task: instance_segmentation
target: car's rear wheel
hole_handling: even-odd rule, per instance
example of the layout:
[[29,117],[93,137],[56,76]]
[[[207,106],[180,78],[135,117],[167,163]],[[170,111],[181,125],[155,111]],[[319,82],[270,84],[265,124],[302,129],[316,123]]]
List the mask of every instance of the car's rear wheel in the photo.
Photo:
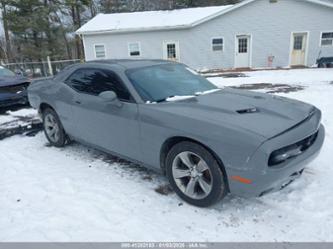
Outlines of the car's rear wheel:
[[66,143],[67,137],[62,125],[58,116],[54,110],[50,108],[48,108],[43,111],[42,115],[44,128],[44,132],[46,136],[46,137],[52,146],[59,147],[63,147]]
[[182,199],[191,204],[196,206],[205,207],[211,206],[224,197],[226,193],[226,186],[223,173],[219,164],[211,153],[201,145],[188,141],[179,143],[172,147],[167,156],[166,161],[166,170],[167,176],[173,189]]

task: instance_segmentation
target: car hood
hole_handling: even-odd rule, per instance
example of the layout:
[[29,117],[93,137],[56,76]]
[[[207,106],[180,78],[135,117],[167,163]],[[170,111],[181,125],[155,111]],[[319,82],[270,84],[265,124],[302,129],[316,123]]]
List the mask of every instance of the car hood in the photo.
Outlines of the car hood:
[[25,82],[29,82],[31,81],[27,78],[22,76],[14,76],[10,77],[0,77],[0,87],[9,86],[20,84]]
[[300,123],[306,119],[314,112],[315,108],[311,105],[298,101],[273,95],[227,88],[217,92],[185,100],[167,103],[159,105],[165,111],[195,119],[199,119],[205,122],[212,122],[216,124],[227,125],[230,127],[243,129],[267,138],[275,136]]

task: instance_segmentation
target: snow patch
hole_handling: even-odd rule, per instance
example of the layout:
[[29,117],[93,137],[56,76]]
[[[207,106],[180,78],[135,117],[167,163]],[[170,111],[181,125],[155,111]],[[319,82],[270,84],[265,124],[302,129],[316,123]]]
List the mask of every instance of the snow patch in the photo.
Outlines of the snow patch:
[[186,96],[176,96],[170,97],[165,100],[168,102],[174,102],[188,99],[195,98],[195,96],[193,95],[190,95]]
[[137,30],[162,29],[188,26],[194,23],[232,7],[234,5],[227,5],[223,6],[203,7],[181,9],[165,11],[150,11],[127,13],[105,14],[99,14],[92,19],[75,32],[79,34],[92,32]]
[[35,109],[30,108],[25,108],[20,110],[14,111],[7,111],[3,114],[0,114],[0,129],[10,128],[17,127],[20,125],[24,125],[32,121],[32,120],[36,120],[39,119],[39,118]]
[[201,95],[205,95],[217,92],[221,90],[222,89],[214,89],[210,90],[201,92],[196,92],[195,95],[197,96]]

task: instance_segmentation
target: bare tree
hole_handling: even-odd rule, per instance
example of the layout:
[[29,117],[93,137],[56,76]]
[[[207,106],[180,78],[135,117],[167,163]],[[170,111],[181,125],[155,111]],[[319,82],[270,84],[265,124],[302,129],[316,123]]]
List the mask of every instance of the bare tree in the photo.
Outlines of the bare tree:
[[6,45],[5,39],[2,35],[0,38],[0,62],[4,60],[7,61],[7,58]]
[[11,45],[9,31],[8,27],[7,12],[7,5],[8,1],[6,0],[1,0],[0,3],[1,3],[2,15],[3,26],[4,30],[5,38],[5,57],[7,61],[11,59]]

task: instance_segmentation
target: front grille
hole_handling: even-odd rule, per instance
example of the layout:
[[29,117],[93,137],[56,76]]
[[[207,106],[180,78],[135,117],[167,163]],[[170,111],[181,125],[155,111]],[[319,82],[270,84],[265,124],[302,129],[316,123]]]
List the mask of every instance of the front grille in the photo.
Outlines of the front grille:
[[15,94],[21,92],[26,91],[27,88],[29,84],[30,83],[26,82],[24,83],[19,84],[15,85],[7,86],[0,87],[0,93],[8,93]]
[[[316,140],[319,131],[317,131],[317,132],[310,136],[298,142],[293,144],[274,151],[271,153],[268,164],[270,166],[274,166],[282,163],[288,160],[296,157],[302,154],[313,145]],[[285,160],[278,160],[276,159],[280,156],[287,155],[289,154],[289,156],[286,156]]]

